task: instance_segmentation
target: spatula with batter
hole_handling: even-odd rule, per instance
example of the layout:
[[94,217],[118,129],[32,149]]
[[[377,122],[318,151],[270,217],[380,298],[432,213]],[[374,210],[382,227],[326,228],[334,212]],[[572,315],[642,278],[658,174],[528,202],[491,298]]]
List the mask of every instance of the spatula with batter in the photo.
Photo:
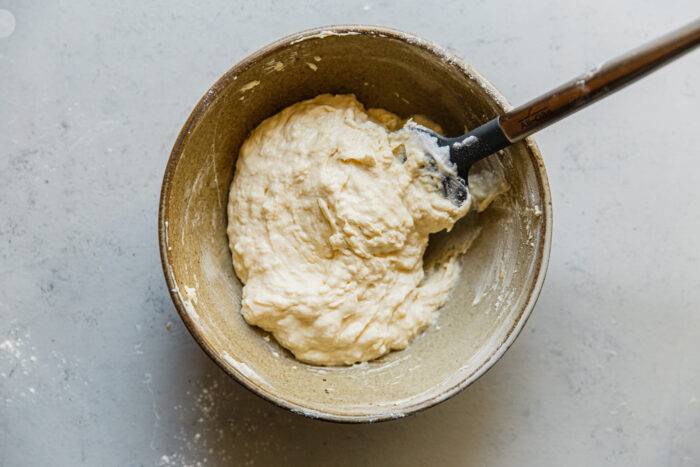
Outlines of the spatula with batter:
[[[639,79],[700,45],[700,19],[692,23],[614,59],[603,63],[587,72],[527,103],[491,120],[462,136],[451,138],[444,137],[421,125],[410,123],[401,131],[412,131],[424,148],[432,166],[445,175],[442,182],[445,195],[460,206],[467,197],[465,184],[470,168],[478,161],[498,151],[503,149]],[[455,178],[454,170],[442,170],[450,161],[456,165],[456,174],[461,180]]]

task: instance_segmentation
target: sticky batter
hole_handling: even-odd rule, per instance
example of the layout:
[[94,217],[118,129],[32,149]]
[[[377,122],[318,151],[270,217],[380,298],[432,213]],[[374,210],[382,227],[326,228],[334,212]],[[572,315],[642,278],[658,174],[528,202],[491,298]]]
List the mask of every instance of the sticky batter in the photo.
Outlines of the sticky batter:
[[266,329],[301,361],[324,365],[350,364],[372,360],[394,349],[404,349],[412,338],[433,320],[436,310],[444,304],[459,272],[454,256],[425,270],[422,259],[430,234],[450,227],[469,210],[469,200],[458,207],[443,196],[437,175],[425,169],[425,153],[406,132],[396,132],[405,122],[392,113],[379,109],[365,110],[353,95],[324,95],[292,105],[259,125],[244,143],[240,151],[228,205],[228,232],[235,270],[244,285],[241,312],[247,323]]

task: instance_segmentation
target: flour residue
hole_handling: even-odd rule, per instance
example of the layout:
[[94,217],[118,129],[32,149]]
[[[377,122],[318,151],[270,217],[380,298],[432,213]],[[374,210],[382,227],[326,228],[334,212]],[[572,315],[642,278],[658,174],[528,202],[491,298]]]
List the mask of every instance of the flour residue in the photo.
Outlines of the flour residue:
[[261,82],[258,80],[252,80],[241,87],[240,90],[242,92],[246,92],[258,86]]

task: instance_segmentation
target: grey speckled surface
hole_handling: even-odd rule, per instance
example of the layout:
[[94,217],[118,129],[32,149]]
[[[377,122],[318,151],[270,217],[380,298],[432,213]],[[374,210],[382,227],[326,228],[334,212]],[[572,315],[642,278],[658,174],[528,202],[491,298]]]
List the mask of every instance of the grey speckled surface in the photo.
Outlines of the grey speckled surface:
[[515,104],[611,56],[700,15],[696,1],[559,2],[445,2],[442,10],[432,10],[423,2],[350,2],[225,2],[117,2],[100,8],[83,1],[37,3],[9,0],[0,5],[17,19],[15,31],[6,12],[0,15],[0,462],[2,466],[77,465],[209,465],[290,463],[328,465],[655,465],[700,465],[700,221],[699,146],[700,56],[698,51],[606,101],[537,136],[549,170],[555,208],[555,233],[549,275],[538,305],[524,332],[500,363],[471,388],[446,403],[405,420],[369,426],[334,425],[301,418],[261,401],[224,376],[194,343],[177,316],[165,289],[157,252],[156,213],[161,178],[173,140],[194,104],[219,75],[247,54],[285,34],[314,25],[349,22],[379,23],[409,30],[448,47],[480,70]]

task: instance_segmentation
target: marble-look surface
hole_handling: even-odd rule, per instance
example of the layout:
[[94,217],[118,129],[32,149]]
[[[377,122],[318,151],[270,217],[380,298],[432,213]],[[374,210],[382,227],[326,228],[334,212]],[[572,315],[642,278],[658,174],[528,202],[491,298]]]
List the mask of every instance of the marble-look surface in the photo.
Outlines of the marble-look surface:
[[514,103],[519,103],[602,61],[700,15],[697,1],[485,2],[448,1],[438,10],[423,2],[354,1],[162,2],[35,2],[8,0],[0,4],[0,429],[0,466],[272,465],[608,465],[700,465],[700,184],[696,182],[700,167],[700,51],[686,57],[632,87],[536,136],[548,166],[554,201],[555,229],[549,274],[539,304],[521,336],[499,364],[465,392],[435,408],[404,420],[368,426],[337,425],[309,420],[270,405],[239,387],[210,362],[181,324],[165,288],[158,256],[156,218],[161,177],[175,136],[195,103],[216,78],[250,52],[288,33],[315,25],[355,22],[383,24],[409,30],[448,47],[480,70]]

